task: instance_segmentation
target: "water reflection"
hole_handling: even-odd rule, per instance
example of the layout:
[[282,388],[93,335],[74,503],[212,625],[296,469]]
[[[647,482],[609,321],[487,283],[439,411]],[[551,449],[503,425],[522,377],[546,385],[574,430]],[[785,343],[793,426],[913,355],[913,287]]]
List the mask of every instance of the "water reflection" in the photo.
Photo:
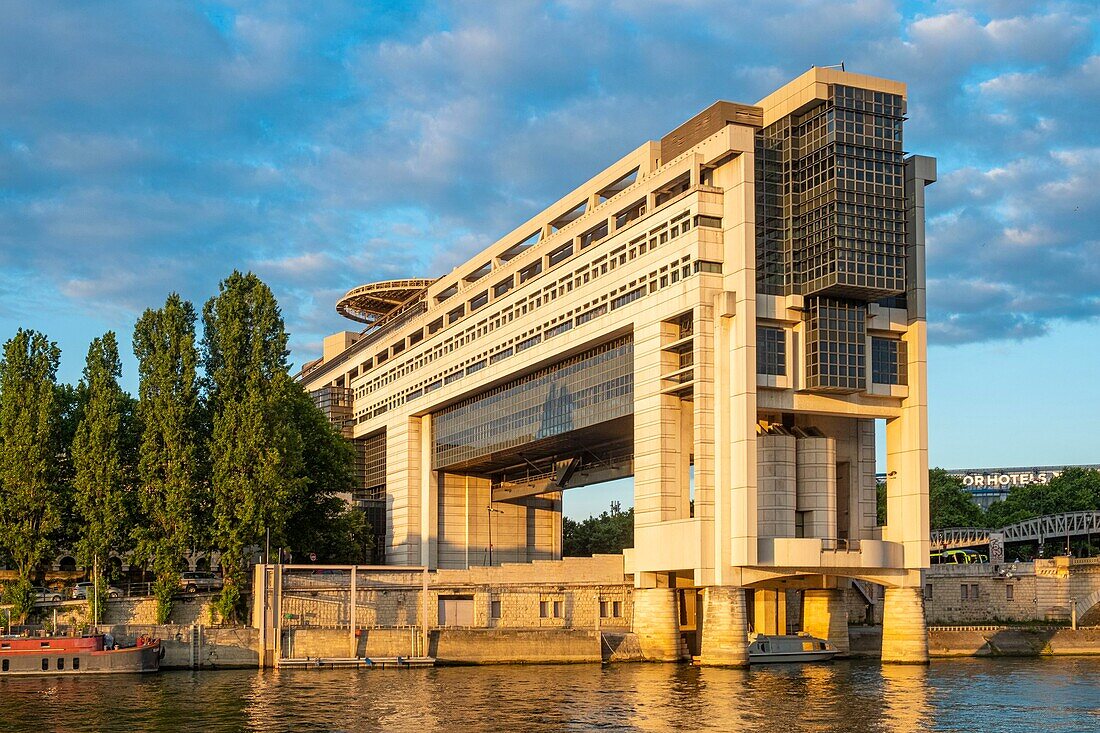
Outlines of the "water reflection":
[[669,731],[908,733],[922,730],[1047,731],[1099,730],[1100,659],[999,660],[938,661],[930,667],[886,666],[864,661],[811,666],[779,665],[743,670],[703,669],[674,665],[638,665],[512,666],[396,671],[171,672],[149,677],[0,678],[0,729],[38,733],[43,730],[166,731],[182,730],[329,731],[387,730],[536,731]]

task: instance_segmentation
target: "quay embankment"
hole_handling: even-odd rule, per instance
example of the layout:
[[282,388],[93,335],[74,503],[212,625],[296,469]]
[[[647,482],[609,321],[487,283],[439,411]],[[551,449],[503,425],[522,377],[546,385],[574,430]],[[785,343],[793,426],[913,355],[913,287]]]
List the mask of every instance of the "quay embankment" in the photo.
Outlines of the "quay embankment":
[[[1100,627],[1074,628],[1055,626],[972,625],[968,626],[935,626],[929,628],[928,655],[933,659],[974,657],[1100,656]],[[881,650],[881,626],[852,626],[849,630],[851,649],[850,655],[855,658],[878,658]]]

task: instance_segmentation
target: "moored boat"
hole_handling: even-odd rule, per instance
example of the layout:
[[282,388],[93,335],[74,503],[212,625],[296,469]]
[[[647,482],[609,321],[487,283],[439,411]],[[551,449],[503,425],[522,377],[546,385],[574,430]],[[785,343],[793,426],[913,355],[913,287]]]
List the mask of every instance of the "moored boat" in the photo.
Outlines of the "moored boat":
[[759,634],[750,636],[749,653],[749,664],[770,663],[794,663],[828,661],[839,652],[832,644],[825,640],[805,634],[791,635],[767,635]]
[[156,672],[163,657],[161,640],[142,637],[135,646],[119,648],[107,644],[103,633],[80,637],[47,636],[43,637],[0,637],[0,676],[59,675]]

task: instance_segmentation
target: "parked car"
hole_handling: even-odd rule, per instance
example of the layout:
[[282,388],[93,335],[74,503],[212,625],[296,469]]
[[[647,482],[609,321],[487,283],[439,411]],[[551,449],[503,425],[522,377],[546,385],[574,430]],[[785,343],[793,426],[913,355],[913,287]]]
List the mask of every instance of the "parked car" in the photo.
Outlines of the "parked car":
[[[76,600],[87,600],[92,594],[93,582],[80,582],[75,585],[72,591],[72,598]],[[112,586],[106,586],[104,590],[108,598],[121,598],[125,593],[119,588]]]
[[44,587],[33,587],[32,591],[35,595],[35,602],[38,603],[61,602],[63,598],[60,592]]
[[197,593],[201,591],[214,591],[221,590],[223,586],[223,581],[218,575],[212,572],[197,571],[182,573],[180,579],[180,587],[188,593]]

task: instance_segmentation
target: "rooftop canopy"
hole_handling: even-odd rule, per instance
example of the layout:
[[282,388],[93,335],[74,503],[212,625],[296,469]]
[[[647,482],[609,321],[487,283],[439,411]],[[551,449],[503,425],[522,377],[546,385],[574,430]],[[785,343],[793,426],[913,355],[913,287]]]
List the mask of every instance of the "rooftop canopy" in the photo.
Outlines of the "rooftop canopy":
[[368,324],[373,324],[393,311],[433,283],[434,279],[405,279],[375,282],[359,286],[346,293],[336,304],[336,309],[339,314],[350,319]]

